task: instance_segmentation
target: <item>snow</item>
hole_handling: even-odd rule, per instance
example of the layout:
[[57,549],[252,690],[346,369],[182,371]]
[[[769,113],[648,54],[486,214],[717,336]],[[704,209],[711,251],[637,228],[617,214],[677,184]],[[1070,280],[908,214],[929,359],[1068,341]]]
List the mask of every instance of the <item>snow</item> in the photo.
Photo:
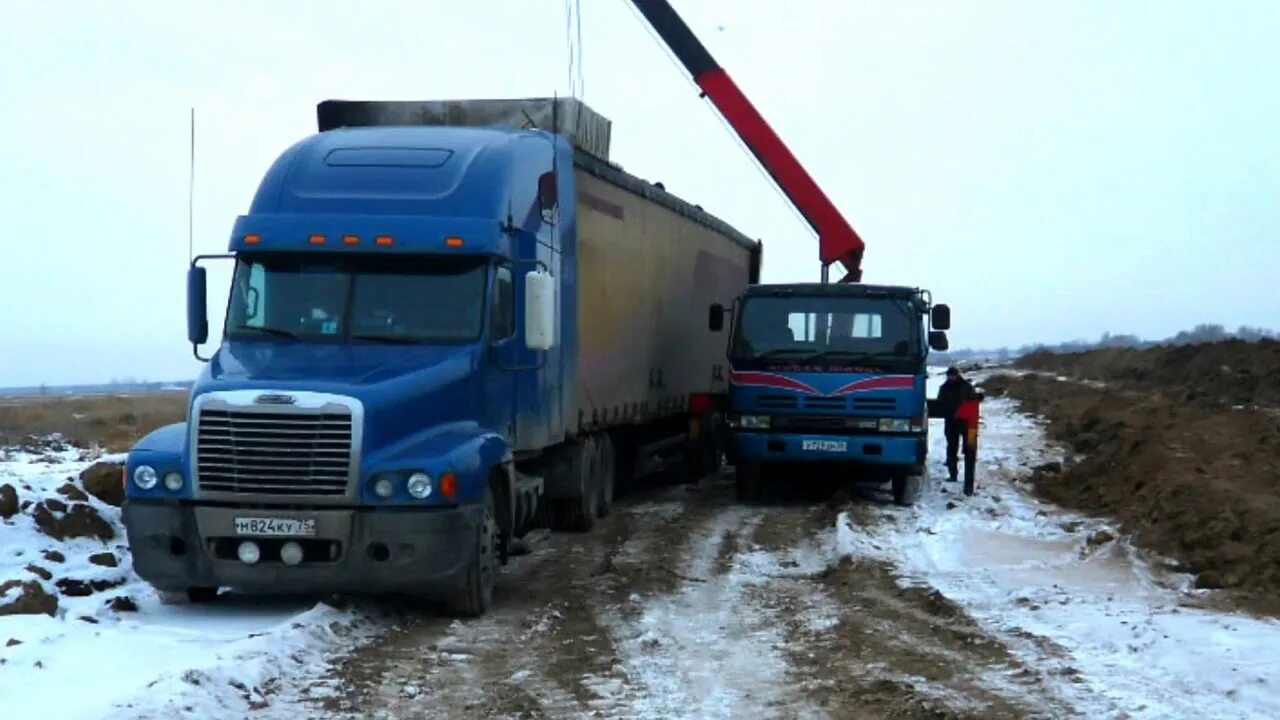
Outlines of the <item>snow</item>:
[[[90,497],[88,502],[113,528],[117,536],[108,542],[82,538],[58,541],[42,534],[26,512],[0,523],[0,583],[12,579],[37,581],[60,601],[57,615],[0,615],[0,692],[6,717],[104,718],[171,717],[189,707],[198,717],[240,716],[251,707],[270,702],[270,687],[285,673],[321,663],[329,651],[359,642],[367,623],[357,615],[311,601],[223,596],[215,604],[196,606],[162,606],[153,590],[133,573],[118,509]],[[13,484],[22,500],[64,499],[55,491],[98,459],[122,463],[124,455],[101,456],[72,449],[42,454],[8,451],[0,461],[0,484]],[[60,595],[56,582],[64,578],[121,584],[83,598]],[[111,599],[124,596],[136,602],[138,612],[118,612],[106,606]],[[117,567],[104,567],[88,562],[91,555],[107,552],[115,556]],[[53,580],[43,580],[25,569],[32,563],[52,572]],[[57,551],[66,558],[62,563],[46,560],[45,551]]]
[[1026,467],[1061,458],[1061,452],[1050,446],[1038,422],[1018,413],[1010,401],[989,398],[984,404],[976,496],[964,498],[958,484],[944,482],[945,441],[941,433],[931,434],[931,482],[915,507],[870,510],[871,520],[857,524],[849,512],[841,515],[834,533],[840,553],[878,558],[894,564],[908,581],[932,586],[960,605],[1026,662],[1061,684],[1059,691],[1088,716],[1147,718],[1280,718],[1280,622],[1188,606],[1190,578],[1166,573],[1159,558],[1146,559],[1114,528],[1097,519],[1081,517],[1035,499],[1020,482]]

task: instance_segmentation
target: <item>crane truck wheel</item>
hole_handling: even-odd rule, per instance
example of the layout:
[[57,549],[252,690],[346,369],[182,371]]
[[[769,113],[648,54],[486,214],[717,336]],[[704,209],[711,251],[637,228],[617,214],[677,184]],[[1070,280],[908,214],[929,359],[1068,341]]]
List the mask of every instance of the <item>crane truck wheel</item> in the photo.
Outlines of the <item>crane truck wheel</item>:
[[914,504],[920,495],[923,475],[915,473],[896,474],[892,479],[892,491],[895,504],[902,506],[910,506]]
[[740,462],[735,467],[735,480],[737,497],[740,502],[754,503],[763,500],[765,480],[762,465],[756,462]]
[[608,434],[603,434],[598,437],[597,448],[598,465],[597,480],[598,494],[597,517],[602,518],[608,517],[611,512],[614,500],[616,476],[616,458],[614,445],[611,438]]
[[498,561],[499,532],[496,513],[496,505],[493,487],[491,482],[485,489],[481,519],[476,532],[476,545],[473,562],[464,576],[463,583],[449,603],[450,614],[467,617],[478,617],[484,614],[492,604]]

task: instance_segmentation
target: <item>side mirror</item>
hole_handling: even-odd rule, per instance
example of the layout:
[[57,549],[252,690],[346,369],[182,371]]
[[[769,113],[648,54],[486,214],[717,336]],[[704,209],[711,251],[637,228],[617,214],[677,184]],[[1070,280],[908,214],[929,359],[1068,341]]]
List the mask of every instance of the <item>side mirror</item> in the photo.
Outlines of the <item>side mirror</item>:
[[525,275],[525,345],[532,350],[549,350],[555,345],[556,313],[556,278],[549,273],[539,270],[534,270]]
[[194,347],[206,342],[208,338],[207,301],[207,277],[205,268],[192,265],[187,274],[187,314],[188,340]]
[[951,319],[949,306],[945,304],[938,304],[933,307],[931,313],[931,325],[933,329],[944,331],[949,330],[951,326]]
[[538,199],[540,208],[544,213],[557,207],[558,203],[558,185],[556,176],[554,172],[549,171],[541,174],[538,179]]
[[928,340],[929,346],[933,351],[946,352],[949,348],[949,341],[945,331],[937,330],[933,330],[929,332]]
[[711,305],[709,309],[708,327],[713,332],[719,332],[723,330],[725,317],[725,308],[721,305],[717,303]]

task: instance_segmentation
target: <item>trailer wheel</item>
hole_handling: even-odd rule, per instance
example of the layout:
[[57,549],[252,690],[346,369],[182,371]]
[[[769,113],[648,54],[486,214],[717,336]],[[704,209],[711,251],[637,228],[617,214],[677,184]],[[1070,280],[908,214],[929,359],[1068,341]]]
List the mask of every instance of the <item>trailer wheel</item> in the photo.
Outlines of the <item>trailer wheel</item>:
[[735,482],[738,501],[752,503],[763,500],[765,480],[762,465],[757,462],[740,462],[735,467]]
[[902,506],[910,506],[914,504],[920,495],[923,475],[915,473],[905,473],[892,476],[892,491],[895,504]]
[[584,533],[593,529],[599,504],[597,474],[598,458],[595,439],[589,437],[571,451],[568,470],[576,490],[574,497],[556,499],[552,510],[553,522],[553,529]]
[[462,586],[448,604],[451,614],[468,617],[482,616],[492,604],[498,560],[499,531],[496,514],[496,506],[492,483],[485,488],[481,518],[476,533],[476,546],[473,564],[466,572]]
[[600,519],[609,516],[614,502],[616,475],[616,457],[614,445],[608,434],[602,434],[598,439],[597,447],[598,467],[598,496],[597,515]]

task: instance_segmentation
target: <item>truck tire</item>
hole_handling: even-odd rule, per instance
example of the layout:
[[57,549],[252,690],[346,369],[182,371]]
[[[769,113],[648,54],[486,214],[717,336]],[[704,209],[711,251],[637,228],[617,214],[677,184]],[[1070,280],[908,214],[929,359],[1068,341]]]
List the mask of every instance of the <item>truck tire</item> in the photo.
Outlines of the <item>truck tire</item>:
[[567,471],[572,479],[575,490],[575,496],[555,499],[551,506],[552,529],[583,533],[591,531],[594,527],[599,499],[596,467],[598,463],[595,439],[589,437],[572,449],[567,464]]
[[603,434],[598,437],[597,447],[598,465],[598,494],[597,517],[604,518],[610,515],[614,501],[616,476],[616,457],[614,445],[609,435]]
[[763,469],[760,463],[752,462],[743,462],[736,465],[735,470],[735,480],[737,499],[742,502],[753,503],[763,501],[765,481]]
[[895,504],[902,506],[910,506],[914,504],[920,495],[923,475],[915,473],[897,474],[892,479],[892,491]]
[[178,591],[156,590],[162,605],[172,605],[203,604],[212,602],[217,599],[219,589],[215,587],[194,587]]
[[462,585],[449,603],[449,610],[452,615],[467,617],[478,617],[486,613],[492,603],[495,579],[498,566],[498,554],[499,532],[496,513],[496,505],[492,483],[485,490],[480,521],[476,529],[476,545],[473,563],[464,576]]

